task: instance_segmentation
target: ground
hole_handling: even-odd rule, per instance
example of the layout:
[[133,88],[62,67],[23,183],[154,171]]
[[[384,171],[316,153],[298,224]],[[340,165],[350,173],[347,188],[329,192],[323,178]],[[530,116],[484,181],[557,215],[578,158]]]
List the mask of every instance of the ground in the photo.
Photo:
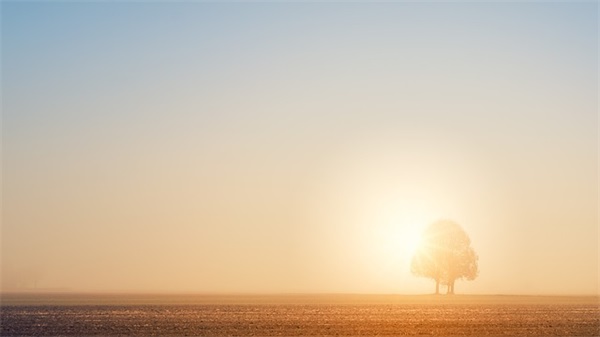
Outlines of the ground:
[[458,295],[451,296],[349,295],[161,295],[141,294],[137,295],[117,294],[2,294],[0,336],[25,335],[126,335],[145,336],[149,335],[272,336],[438,335],[449,336],[596,336],[600,335],[600,309],[598,297],[532,296],[492,296]]

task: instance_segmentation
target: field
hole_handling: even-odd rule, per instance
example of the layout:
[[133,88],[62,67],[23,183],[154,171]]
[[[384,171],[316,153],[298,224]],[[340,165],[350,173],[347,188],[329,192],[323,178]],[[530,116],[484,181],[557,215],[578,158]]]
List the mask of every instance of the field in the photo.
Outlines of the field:
[[355,295],[223,295],[138,295],[112,294],[3,294],[1,298],[1,321],[0,336],[47,336],[51,335],[74,336],[86,335],[181,336],[328,336],[389,335],[485,336],[600,336],[600,310],[598,297],[492,296],[466,295],[445,296]]

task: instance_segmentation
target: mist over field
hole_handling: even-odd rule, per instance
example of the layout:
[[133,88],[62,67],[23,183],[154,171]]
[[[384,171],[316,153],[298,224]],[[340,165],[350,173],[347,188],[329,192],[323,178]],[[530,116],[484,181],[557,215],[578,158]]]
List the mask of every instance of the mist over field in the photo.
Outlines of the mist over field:
[[439,219],[450,219],[463,227],[478,258],[478,275],[473,281],[456,281],[458,294],[599,294],[598,215],[598,6],[597,2],[425,3],[333,3],[1,2],[2,157],[1,292],[321,293],[431,294],[436,282],[411,274],[411,263],[423,230]]

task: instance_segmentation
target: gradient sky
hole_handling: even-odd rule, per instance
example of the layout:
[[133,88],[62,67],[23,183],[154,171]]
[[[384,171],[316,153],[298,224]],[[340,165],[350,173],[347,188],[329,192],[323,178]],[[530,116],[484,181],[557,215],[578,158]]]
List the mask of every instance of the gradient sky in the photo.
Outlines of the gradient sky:
[[2,216],[1,239],[2,285],[5,290],[38,277],[38,287],[91,291],[303,292],[430,293],[434,282],[411,276],[409,269],[411,238],[436,219],[449,218],[463,225],[480,257],[480,278],[456,284],[457,293],[550,294],[598,293],[598,3],[570,3],[160,3],[2,2]]

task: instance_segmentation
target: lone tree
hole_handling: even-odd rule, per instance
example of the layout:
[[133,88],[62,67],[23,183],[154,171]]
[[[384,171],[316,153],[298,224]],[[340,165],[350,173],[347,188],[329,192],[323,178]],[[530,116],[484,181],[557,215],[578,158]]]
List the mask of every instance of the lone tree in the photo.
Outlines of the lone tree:
[[435,293],[439,295],[439,287],[440,283],[447,285],[447,294],[454,294],[454,286],[455,280],[459,279],[474,280],[478,274],[478,257],[471,246],[471,242],[468,236],[462,228],[454,222],[446,220],[440,220],[427,227],[423,234],[421,245],[413,257],[411,265],[411,272],[415,275],[430,278],[436,281],[436,288]]

